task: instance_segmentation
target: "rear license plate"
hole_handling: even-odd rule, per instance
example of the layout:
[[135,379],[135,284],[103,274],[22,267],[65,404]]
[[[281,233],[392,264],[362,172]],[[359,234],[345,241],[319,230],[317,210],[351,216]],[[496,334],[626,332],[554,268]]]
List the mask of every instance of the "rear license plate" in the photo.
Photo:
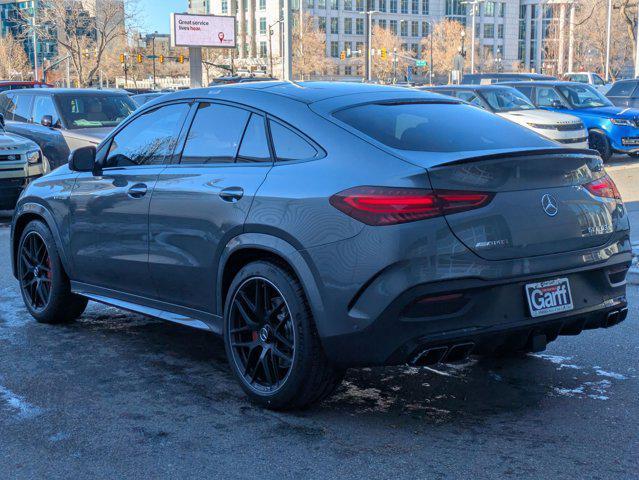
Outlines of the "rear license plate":
[[567,278],[561,278],[538,283],[528,284],[525,286],[526,294],[531,316],[537,317],[573,310],[573,305],[569,281]]

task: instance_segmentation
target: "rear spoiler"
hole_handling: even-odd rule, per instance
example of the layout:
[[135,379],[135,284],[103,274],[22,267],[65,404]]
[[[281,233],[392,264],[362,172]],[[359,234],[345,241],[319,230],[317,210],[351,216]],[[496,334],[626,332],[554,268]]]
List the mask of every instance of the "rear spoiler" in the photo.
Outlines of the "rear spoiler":
[[561,148],[553,148],[547,149],[538,149],[508,150],[496,152],[489,152],[485,154],[477,154],[477,152],[472,152],[473,154],[467,157],[455,159],[436,164],[429,168],[436,168],[442,166],[446,166],[459,165],[484,160],[490,160],[508,158],[517,158],[529,156],[550,155],[568,155],[572,156],[577,155],[586,156],[599,157],[599,153],[595,150],[587,149]]

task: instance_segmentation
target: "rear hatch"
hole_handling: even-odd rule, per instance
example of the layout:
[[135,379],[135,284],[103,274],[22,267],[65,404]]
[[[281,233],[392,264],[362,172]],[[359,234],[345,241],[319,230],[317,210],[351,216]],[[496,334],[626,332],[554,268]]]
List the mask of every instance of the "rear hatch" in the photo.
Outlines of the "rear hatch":
[[483,208],[447,215],[446,219],[455,235],[470,249],[481,257],[490,260],[500,260],[551,254],[597,247],[607,243],[624,213],[621,201],[614,198],[605,198],[592,194],[587,185],[607,180],[600,157],[587,153],[575,153],[559,150],[546,153],[534,152],[519,152],[459,160],[428,168],[432,187],[436,190],[494,192],[493,200]]

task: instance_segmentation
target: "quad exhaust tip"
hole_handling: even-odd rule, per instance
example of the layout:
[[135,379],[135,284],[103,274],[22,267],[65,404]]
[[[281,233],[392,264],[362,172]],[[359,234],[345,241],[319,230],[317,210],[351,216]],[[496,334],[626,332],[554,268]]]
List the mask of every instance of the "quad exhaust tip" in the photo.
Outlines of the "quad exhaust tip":
[[439,363],[451,363],[463,361],[469,356],[475,345],[474,343],[464,343],[462,344],[457,344],[450,347],[446,346],[442,346],[423,349],[418,352],[409,363],[414,366],[422,366],[435,365]]

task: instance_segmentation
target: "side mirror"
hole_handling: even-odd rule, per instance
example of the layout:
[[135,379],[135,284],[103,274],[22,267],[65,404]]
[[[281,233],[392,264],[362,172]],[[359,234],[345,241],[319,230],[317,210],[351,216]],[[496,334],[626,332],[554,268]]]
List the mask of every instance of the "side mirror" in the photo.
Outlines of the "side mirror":
[[59,118],[54,124],[53,117],[50,115],[44,115],[42,118],[40,123],[44,126],[50,128],[59,128],[61,125]]
[[74,150],[70,155],[68,164],[70,169],[77,172],[93,172],[96,166],[96,148],[93,146],[87,146]]
[[563,108],[563,105],[561,101],[557,100],[552,100],[551,103],[552,108]]

